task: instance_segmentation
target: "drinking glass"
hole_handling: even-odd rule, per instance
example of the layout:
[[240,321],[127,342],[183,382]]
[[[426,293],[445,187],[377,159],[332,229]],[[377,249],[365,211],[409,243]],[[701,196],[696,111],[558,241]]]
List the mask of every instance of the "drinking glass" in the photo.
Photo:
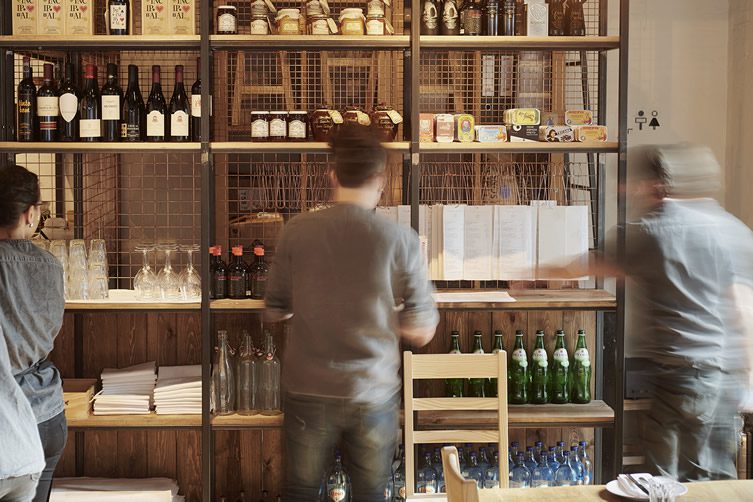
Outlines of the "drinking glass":
[[44,239],[34,239],[33,238],[32,243],[41,249],[48,250],[49,250],[49,246],[50,242],[48,240]]
[[85,241],[80,239],[70,241],[69,262],[70,269],[71,268],[87,269],[87,259]]
[[171,262],[171,256],[177,249],[177,245],[173,244],[160,244],[157,248],[165,253],[165,263],[163,267],[157,275],[161,300],[177,300],[181,299],[180,281],[177,273],[173,270]]
[[58,259],[63,267],[63,270],[65,298],[70,299],[68,271],[68,251],[67,242],[63,240],[54,240],[50,242],[49,248],[49,252]]
[[193,253],[199,250],[199,246],[194,244],[191,245],[185,245],[180,247],[180,250],[186,252],[188,255],[187,267],[179,274],[181,295],[184,300],[201,300],[201,279],[197,271],[193,266]]
[[80,239],[70,241],[70,245],[68,263],[69,291],[71,300],[89,300],[89,282],[85,241]]
[[143,253],[143,266],[137,273],[134,279],[134,289],[138,298],[144,300],[153,299],[159,297],[159,287],[157,277],[151,268],[148,261],[148,253],[154,249],[153,245],[142,244],[135,247],[135,251]]
[[89,266],[88,278],[89,288],[89,299],[96,300],[103,300],[109,298],[109,293],[107,269],[106,264],[96,263],[90,261]]
[[105,240],[101,239],[92,239],[90,242],[89,261],[90,265],[92,263],[101,264],[107,266],[107,260],[106,247]]

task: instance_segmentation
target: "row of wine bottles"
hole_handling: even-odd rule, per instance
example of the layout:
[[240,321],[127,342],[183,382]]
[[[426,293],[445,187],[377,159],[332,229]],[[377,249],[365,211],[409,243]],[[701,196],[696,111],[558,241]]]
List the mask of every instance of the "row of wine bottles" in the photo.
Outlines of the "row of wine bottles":
[[200,77],[192,86],[190,103],[184,87],[184,66],[175,65],[175,84],[172,96],[169,102],[164,97],[161,84],[161,69],[159,65],[152,66],[152,89],[145,104],[139,87],[138,66],[128,65],[128,85],[124,95],[118,81],[118,66],[108,62],[106,83],[100,89],[97,82],[97,67],[92,64],[86,64],[84,85],[80,89],[75,80],[73,63],[65,64],[65,76],[57,85],[53,78],[53,65],[45,62],[43,82],[38,91],[34,83],[30,57],[23,57],[23,78],[18,87],[17,122],[17,139],[24,142],[33,141],[51,142],[58,141],[112,142],[125,141],[131,142],[146,141],[200,141],[201,105],[201,82]]

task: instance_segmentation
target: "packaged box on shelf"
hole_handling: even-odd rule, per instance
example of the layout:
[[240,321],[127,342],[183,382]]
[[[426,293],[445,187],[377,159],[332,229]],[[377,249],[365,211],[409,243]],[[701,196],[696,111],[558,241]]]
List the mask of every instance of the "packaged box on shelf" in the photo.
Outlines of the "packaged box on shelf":
[[505,110],[503,118],[504,123],[509,126],[538,126],[541,122],[541,115],[540,110],[533,108],[518,108],[516,109],[511,109]]
[[502,125],[475,125],[476,141],[482,143],[488,143],[507,142],[508,139],[506,126]]
[[434,142],[434,114],[428,113],[421,113],[419,119],[419,142]]
[[37,16],[38,12],[36,0],[13,0],[12,4],[13,12],[12,31],[13,35],[37,35]]
[[66,35],[80,36],[84,35],[89,36],[94,34],[94,0],[67,0],[66,4],[65,31]]
[[469,143],[474,141],[474,126],[475,120],[473,116],[469,114],[464,114],[455,114],[454,117],[455,124],[454,125],[455,130],[454,133],[454,140],[463,143]]
[[608,137],[608,130],[606,126],[596,125],[590,126],[579,126],[575,128],[576,137],[576,141],[581,142],[606,142]]
[[66,13],[63,4],[63,0],[38,0],[37,7],[40,11],[37,19],[38,23],[37,32],[38,35],[65,35],[65,17]]
[[194,0],[170,0],[170,10],[171,14],[170,23],[170,34],[177,35],[195,35],[195,4]]
[[541,141],[552,142],[575,142],[574,131],[572,127],[565,125],[552,125],[550,126],[540,126],[539,131],[539,138]]
[[539,126],[516,125],[514,126],[508,127],[509,142],[539,142]]
[[549,28],[548,23],[549,17],[547,0],[527,0],[527,36],[532,37],[547,37],[549,34]]
[[142,35],[170,35],[170,16],[168,0],[142,0],[142,20],[141,27]]
[[454,120],[454,116],[450,114],[436,114],[434,117],[434,137],[436,142],[443,143],[452,143],[454,140],[454,129],[455,125]]
[[63,385],[65,410],[65,414],[67,419],[75,418],[80,419],[85,419],[89,417],[91,410],[91,400],[95,393],[95,389],[97,384],[97,379],[73,379],[65,378]]
[[593,112],[590,110],[571,110],[565,112],[565,124],[570,126],[591,125],[593,124]]

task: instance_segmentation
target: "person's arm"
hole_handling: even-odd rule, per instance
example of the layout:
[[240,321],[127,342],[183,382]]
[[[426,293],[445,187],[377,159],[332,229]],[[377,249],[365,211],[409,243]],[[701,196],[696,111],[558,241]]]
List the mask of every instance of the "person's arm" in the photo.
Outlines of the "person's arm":
[[271,267],[265,290],[265,305],[264,318],[265,322],[280,322],[288,319],[293,316],[292,307],[292,289],[290,247],[287,227],[283,232],[278,242],[274,261]]
[[433,296],[433,288],[428,278],[427,267],[420,249],[420,244],[417,236],[412,231],[405,242],[404,254],[401,260],[401,270],[399,271],[400,295],[403,300],[403,309],[398,313],[400,336],[406,342],[415,347],[421,347],[429,343],[434,336],[439,320],[439,316]]

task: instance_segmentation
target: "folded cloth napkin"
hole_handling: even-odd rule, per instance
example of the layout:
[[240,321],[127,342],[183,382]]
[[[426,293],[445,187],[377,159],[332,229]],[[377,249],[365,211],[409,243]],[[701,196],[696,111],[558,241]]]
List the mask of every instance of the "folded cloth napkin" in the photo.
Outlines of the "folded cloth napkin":
[[[620,474],[617,479],[620,489],[628,496],[635,498],[649,499],[649,496],[638,487],[624,474]],[[652,478],[652,475],[648,473],[640,473],[631,475],[641,483],[648,491],[648,480]]]

